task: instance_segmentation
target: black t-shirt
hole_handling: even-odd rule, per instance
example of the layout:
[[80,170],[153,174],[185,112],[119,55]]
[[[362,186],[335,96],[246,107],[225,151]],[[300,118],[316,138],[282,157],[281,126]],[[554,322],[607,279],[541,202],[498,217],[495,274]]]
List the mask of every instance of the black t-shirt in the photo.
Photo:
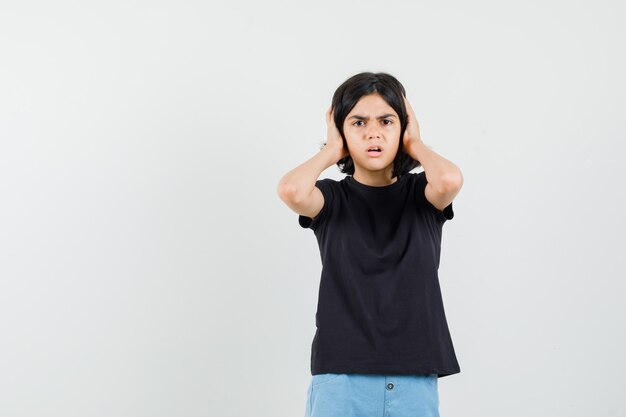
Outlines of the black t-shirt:
[[316,330],[311,349],[311,373],[416,374],[437,374],[442,377],[460,372],[445,314],[438,276],[442,227],[445,221],[454,218],[452,202],[442,212],[428,202],[424,193],[426,178],[424,172],[403,174],[392,184],[385,186],[371,186],[360,183],[350,175],[338,181],[328,178],[315,181],[324,196],[324,206],[314,219],[299,215],[299,225],[313,230],[318,242],[322,264],[316,319]]

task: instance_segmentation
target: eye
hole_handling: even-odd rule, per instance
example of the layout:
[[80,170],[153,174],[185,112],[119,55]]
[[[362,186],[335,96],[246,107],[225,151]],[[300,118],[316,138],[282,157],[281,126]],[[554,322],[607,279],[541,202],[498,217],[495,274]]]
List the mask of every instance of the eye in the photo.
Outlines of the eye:
[[[384,119],[383,122],[386,126],[387,125],[393,124],[393,121],[389,119]],[[363,123],[363,121],[355,121],[355,122],[351,124],[357,126],[361,126],[362,125],[357,125],[357,123]]]

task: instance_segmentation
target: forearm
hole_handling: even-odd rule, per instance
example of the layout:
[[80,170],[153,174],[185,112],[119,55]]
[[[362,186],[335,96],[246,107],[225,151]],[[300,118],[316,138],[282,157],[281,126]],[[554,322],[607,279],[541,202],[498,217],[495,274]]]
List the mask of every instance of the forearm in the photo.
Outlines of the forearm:
[[460,169],[453,163],[429,148],[420,140],[412,143],[408,150],[409,155],[420,162],[424,169],[427,180],[435,189],[442,193],[446,192],[450,185],[454,183],[462,180],[462,175]]
[[300,200],[304,197],[308,196],[312,192],[316,182],[322,172],[337,162],[336,151],[327,145],[322,148],[319,152],[309,159],[284,175],[279,182],[278,187],[278,192],[281,197],[286,196],[296,201]]

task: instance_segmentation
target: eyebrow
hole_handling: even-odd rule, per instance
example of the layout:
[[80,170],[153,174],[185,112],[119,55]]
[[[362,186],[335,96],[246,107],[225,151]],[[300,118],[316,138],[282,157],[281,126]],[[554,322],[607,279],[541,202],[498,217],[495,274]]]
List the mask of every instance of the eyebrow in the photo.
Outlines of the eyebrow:
[[[368,118],[360,115],[354,115],[349,118],[349,119],[353,119],[364,120],[369,120]],[[392,117],[396,117],[395,115],[391,114],[384,114],[377,117],[380,119]]]

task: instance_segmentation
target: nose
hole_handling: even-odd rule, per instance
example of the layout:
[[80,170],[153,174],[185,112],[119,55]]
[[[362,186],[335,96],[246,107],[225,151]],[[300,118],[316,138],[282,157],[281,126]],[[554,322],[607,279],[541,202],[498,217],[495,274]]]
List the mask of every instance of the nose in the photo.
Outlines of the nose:
[[370,129],[367,133],[367,138],[369,139],[376,138],[380,138],[380,135],[376,126],[372,127]]

